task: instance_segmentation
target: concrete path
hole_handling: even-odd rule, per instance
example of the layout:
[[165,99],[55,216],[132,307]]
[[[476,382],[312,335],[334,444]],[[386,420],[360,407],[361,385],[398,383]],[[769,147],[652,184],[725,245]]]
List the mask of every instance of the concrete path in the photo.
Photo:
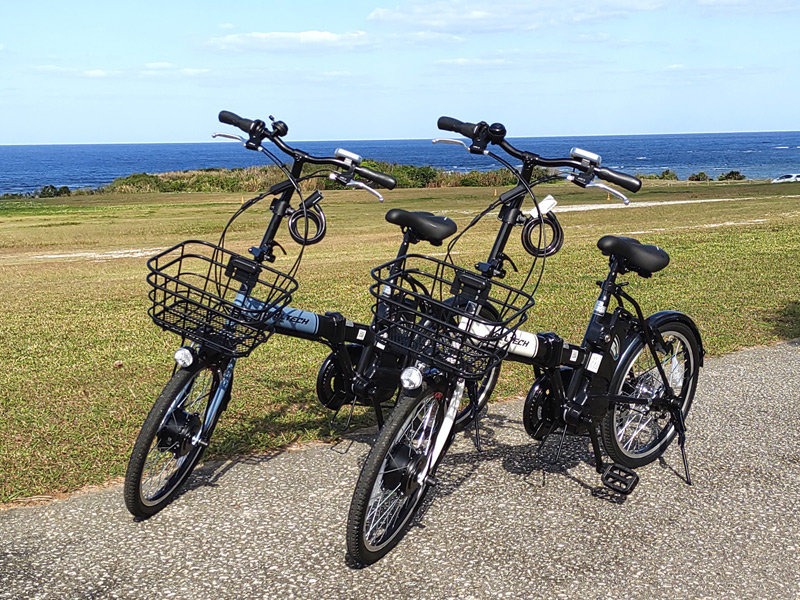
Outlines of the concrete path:
[[800,345],[796,342],[745,351],[707,362],[689,421],[688,453],[695,486],[684,484],[678,448],[673,444],[662,463],[640,469],[641,484],[622,505],[591,495],[591,489],[599,485],[587,439],[570,440],[561,470],[545,465],[537,456],[535,443],[524,434],[519,400],[492,406],[483,422],[484,453],[478,454],[471,438],[460,437],[439,470],[440,484],[431,495],[420,520],[392,554],[370,568],[355,571],[345,565],[344,527],[353,487],[371,436],[357,433],[335,447],[311,446],[299,451],[202,467],[190,482],[190,491],[147,522],[135,522],[125,510],[119,485],[37,507],[13,509],[0,513],[0,599],[253,599],[257,598],[360,599],[606,598],[657,599],[800,598]]

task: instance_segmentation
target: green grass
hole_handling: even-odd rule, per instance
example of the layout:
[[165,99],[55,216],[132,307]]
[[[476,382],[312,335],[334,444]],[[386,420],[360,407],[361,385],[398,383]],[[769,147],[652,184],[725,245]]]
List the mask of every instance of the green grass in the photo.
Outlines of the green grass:
[[[142,420],[170,375],[176,338],[157,329],[147,318],[146,257],[108,259],[108,252],[143,248],[146,256],[190,237],[214,240],[241,201],[242,194],[208,194],[146,194],[83,196],[0,202],[0,366],[0,501],[8,502],[36,495],[55,495],[121,476]],[[607,233],[630,235],[666,248],[673,260],[668,268],[647,281],[629,275],[630,290],[648,312],[666,309],[684,310],[696,320],[711,356],[800,336],[800,184],[647,182],[628,209],[560,213],[566,239],[564,250],[550,259],[526,330],[555,331],[570,341],[579,342],[596,296],[595,281],[605,274],[606,261],[595,248],[596,239]],[[306,250],[294,304],[315,311],[337,310],[358,321],[370,319],[369,269],[393,257],[399,238],[396,228],[382,218],[391,206],[445,213],[464,227],[502,188],[447,188],[391,191],[384,205],[354,191],[327,191],[324,203],[329,229],[325,241]],[[218,427],[208,457],[220,457],[279,448],[295,441],[330,438],[327,413],[315,404],[314,379],[327,348],[305,341],[276,336],[239,365],[233,401]],[[270,213],[267,200],[240,218],[228,236],[228,247],[241,252],[259,240]],[[498,221],[489,216],[460,242],[456,258],[466,265],[487,253]],[[607,203],[605,196],[562,184],[542,187],[542,195],[553,192],[562,207]],[[506,364],[497,393],[500,398],[525,393],[530,382],[529,368]],[[288,270],[298,250],[283,230],[280,237],[290,256],[277,258],[276,267]],[[530,264],[515,236],[507,250],[522,271]],[[636,203],[721,198],[732,201],[636,207]],[[431,247],[420,244],[415,250],[428,253]]]

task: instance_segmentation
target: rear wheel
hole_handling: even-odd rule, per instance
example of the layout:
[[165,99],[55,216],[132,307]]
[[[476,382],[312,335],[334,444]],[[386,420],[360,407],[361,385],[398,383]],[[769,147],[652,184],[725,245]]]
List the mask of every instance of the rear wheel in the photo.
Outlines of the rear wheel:
[[435,461],[433,457],[434,446],[439,435],[450,435],[442,429],[447,405],[447,387],[446,383],[432,384],[425,382],[418,396],[402,396],[382,429],[360,473],[351,504],[347,525],[347,547],[350,558],[362,565],[369,565],[380,559],[397,545],[405,534],[429,487],[429,482],[444,454],[444,449]]
[[196,365],[177,371],[161,393],[145,420],[134,446],[126,472],[124,491],[126,506],[135,517],[147,518],[161,510],[175,497],[203,454],[205,447],[200,441],[200,433],[206,421],[208,406],[220,383],[221,371],[218,366],[199,361]]
[[[630,468],[640,467],[654,461],[664,453],[676,434],[676,430],[671,420],[670,412],[661,401],[665,398],[666,391],[652,354],[640,335],[625,348],[611,381],[610,393],[648,400],[648,404],[633,404],[615,403],[603,419],[601,426],[604,447],[612,460]],[[696,388],[700,354],[700,344],[693,331],[681,321],[670,321],[659,325],[658,330],[665,343],[663,348],[657,348],[657,355],[685,419],[690,409]]]

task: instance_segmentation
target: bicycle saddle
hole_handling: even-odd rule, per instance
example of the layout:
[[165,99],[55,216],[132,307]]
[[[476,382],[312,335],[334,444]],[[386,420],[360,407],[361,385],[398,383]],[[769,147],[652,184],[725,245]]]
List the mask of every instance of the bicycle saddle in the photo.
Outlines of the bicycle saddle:
[[670,258],[664,250],[656,246],[641,244],[637,239],[607,235],[601,238],[596,245],[605,256],[614,256],[623,260],[623,269],[635,272],[644,277],[649,277],[654,273],[663,269],[669,264]]
[[396,208],[388,211],[385,216],[387,222],[410,229],[419,240],[429,242],[435,246],[441,245],[442,241],[456,232],[457,226],[455,222],[445,216],[437,216],[425,211],[410,211]]

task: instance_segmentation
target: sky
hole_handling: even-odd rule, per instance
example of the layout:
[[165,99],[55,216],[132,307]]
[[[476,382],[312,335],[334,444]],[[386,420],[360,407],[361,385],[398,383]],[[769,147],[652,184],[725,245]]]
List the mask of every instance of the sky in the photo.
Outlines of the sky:
[[5,2],[0,12],[0,144],[163,142],[205,141],[212,132],[232,130],[216,121],[220,109],[266,121],[271,114],[289,124],[289,140],[419,139],[437,136],[436,119],[443,114],[467,121],[503,122],[512,136],[538,136],[800,130],[800,0],[483,0],[287,0],[90,2],[89,0]]

